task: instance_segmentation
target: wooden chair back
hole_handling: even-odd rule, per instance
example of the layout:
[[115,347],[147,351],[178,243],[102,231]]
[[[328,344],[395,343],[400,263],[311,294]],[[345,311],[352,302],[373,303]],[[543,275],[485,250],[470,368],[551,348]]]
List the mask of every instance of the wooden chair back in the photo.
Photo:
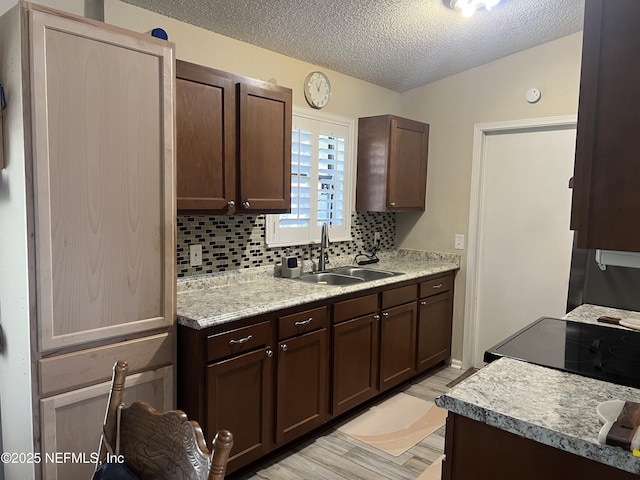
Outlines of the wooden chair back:
[[113,368],[112,385],[106,412],[99,454],[99,465],[105,460],[109,454],[121,454],[127,467],[141,480],[224,480],[225,473],[233,438],[229,431],[223,430],[217,433],[212,443],[212,452],[208,451],[201,428],[196,421],[189,421],[184,411],[176,410],[160,413],[144,401],[137,401],[126,407],[122,406],[124,384],[128,368],[127,362],[117,361]]

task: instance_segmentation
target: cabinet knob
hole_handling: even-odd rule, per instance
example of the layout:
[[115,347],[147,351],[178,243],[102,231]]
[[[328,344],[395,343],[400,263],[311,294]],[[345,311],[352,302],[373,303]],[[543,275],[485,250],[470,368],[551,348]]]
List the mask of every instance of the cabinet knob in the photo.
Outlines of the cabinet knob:
[[385,312],[383,312],[382,315],[383,318],[387,318],[389,317],[389,313]]
[[396,202],[390,202],[390,207],[394,207],[396,206]]
[[232,200],[228,202],[227,205],[228,208],[231,209],[236,207],[236,205],[235,201]]
[[267,357],[269,358],[273,357],[273,351],[271,349],[267,349],[269,350],[265,350],[267,351],[265,352]]
[[243,208],[248,209],[250,208],[250,202],[248,201],[244,201],[242,204]]
[[286,344],[281,345],[280,347],[283,352],[287,351],[287,347],[288,348]]
[[426,306],[427,304],[427,302],[423,300],[424,301],[420,301],[420,305],[422,306]]
[[377,321],[381,319],[379,318],[381,318],[379,314],[374,314],[373,317],[373,319]]

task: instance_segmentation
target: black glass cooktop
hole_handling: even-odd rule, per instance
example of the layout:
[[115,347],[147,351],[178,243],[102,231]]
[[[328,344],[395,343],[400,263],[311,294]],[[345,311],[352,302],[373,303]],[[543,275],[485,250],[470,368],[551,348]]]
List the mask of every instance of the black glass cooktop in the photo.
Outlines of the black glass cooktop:
[[516,358],[524,361],[618,384],[640,388],[640,331],[629,330],[552,318],[543,317],[486,351],[484,355],[484,362],[490,362],[501,357]]

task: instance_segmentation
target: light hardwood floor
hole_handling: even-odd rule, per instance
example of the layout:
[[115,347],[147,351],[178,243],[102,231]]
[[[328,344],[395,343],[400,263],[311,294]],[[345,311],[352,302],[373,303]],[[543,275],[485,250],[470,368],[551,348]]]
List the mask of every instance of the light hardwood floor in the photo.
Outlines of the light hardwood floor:
[[[243,480],[416,480],[444,451],[444,426],[397,458],[337,431],[340,426],[363,412],[361,411],[346,418],[340,423],[290,450],[269,462],[259,466],[251,472],[229,478]],[[395,393],[401,391],[425,400],[430,401],[449,390],[447,384],[464,373],[459,369],[450,367],[441,367],[430,372]]]

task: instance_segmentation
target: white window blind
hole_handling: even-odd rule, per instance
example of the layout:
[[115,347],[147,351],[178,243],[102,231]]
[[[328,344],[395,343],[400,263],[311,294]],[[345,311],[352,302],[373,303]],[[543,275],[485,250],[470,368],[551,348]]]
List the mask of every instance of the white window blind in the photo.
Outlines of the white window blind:
[[343,241],[350,240],[351,201],[352,193],[353,146],[352,142],[354,121],[315,113],[295,112],[293,116],[292,127],[291,214],[268,215],[266,225],[266,241],[269,246],[306,244],[319,242],[322,223],[328,223],[330,241]]

